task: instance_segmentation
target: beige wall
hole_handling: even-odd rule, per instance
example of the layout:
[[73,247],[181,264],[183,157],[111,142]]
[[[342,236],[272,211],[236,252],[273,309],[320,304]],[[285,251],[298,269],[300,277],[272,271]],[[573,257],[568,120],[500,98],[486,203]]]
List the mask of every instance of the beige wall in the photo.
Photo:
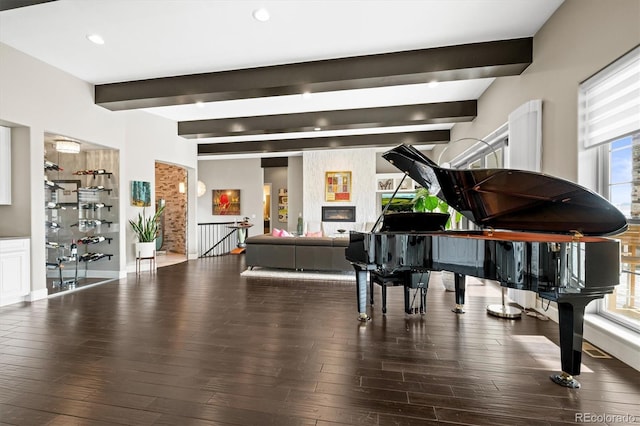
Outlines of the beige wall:
[[[198,161],[198,179],[205,183],[206,191],[204,195],[198,198],[197,221],[203,223],[222,222],[240,220],[244,217],[249,217],[254,226],[248,229],[249,236],[263,234],[262,220],[263,208],[263,171],[259,157],[247,159],[204,160]],[[239,189],[241,200],[241,214],[236,216],[232,215],[226,216],[212,214],[212,193],[213,189]]]
[[287,171],[287,182],[289,198],[289,220],[288,225],[290,230],[297,230],[297,221],[299,213],[302,212],[304,217],[304,202],[303,198],[304,194],[304,186],[305,184],[303,170],[303,160],[302,156],[294,156],[289,157]]
[[[578,173],[577,124],[577,100],[579,83],[607,65],[640,43],[640,0],[566,0],[563,4],[534,37],[534,52],[533,63],[519,76],[498,78],[480,98],[478,104],[478,117],[471,123],[462,123],[455,125],[452,131],[452,140],[467,137],[483,138],[506,122],[508,114],[526,101],[533,99],[543,99],[543,142],[542,172],[576,181]],[[453,148],[446,155],[461,151]]]
[[23,128],[13,128],[11,131],[11,185],[12,199],[10,205],[0,205],[0,237],[28,237],[31,232],[31,227],[30,188],[31,180],[30,169],[25,167],[15,167],[19,164],[28,164],[30,151],[29,142],[30,134],[29,129]]

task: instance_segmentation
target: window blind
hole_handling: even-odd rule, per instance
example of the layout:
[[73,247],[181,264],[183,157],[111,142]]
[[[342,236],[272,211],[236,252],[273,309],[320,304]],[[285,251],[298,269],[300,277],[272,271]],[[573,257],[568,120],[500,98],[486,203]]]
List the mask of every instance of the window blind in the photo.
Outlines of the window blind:
[[580,85],[579,99],[580,105],[579,135],[584,147],[589,148],[612,140],[640,130],[640,45]]

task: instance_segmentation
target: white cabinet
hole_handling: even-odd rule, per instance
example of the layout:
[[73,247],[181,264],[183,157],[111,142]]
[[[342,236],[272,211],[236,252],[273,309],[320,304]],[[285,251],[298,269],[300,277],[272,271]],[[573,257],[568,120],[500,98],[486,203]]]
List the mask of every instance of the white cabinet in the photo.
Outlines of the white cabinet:
[[25,238],[0,239],[0,306],[6,305],[23,301],[30,291],[30,240]]
[[0,205],[11,205],[11,135],[10,128],[0,126]]

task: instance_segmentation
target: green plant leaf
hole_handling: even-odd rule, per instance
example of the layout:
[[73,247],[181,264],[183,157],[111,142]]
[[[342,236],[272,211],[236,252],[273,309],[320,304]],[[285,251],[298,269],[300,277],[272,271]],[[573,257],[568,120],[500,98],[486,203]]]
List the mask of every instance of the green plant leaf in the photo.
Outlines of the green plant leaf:
[[166,206],[161,206],[156,211],[154,215],[150,217],[146,217],[144,207],[142,213],[138,214],[137,220],[130,219],[129,222],[133,230],[137,237],[139,242],[152,242],[157,238],[159,231],[159,227],[158,220],[163,211]]

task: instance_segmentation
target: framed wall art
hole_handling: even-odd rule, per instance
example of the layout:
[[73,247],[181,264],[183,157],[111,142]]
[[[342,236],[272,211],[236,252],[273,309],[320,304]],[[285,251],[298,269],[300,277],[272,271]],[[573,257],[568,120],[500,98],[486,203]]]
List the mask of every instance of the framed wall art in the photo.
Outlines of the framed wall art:
[[219,190],[212,190],[212,200],[213,208],[212,215],[241,215],[240,193],[240,189],[221,189]]
[[151,195],[150,182],[142,181],[132,181],[131,196],[131,205],[139,207],[146,207],[151,205]]
[[282,223],[288,223],[288,191],[285,187],[278,190],[278,221]]
[[329,171],[325,173],[325,201],[351,201],[351,197],[352,179],[350,171]]
[[385,178],[378,178],[377,181],[377,190],[382,191],[393,191],[394,189],[394,180],[393,178],[389,178],[383,177]]

